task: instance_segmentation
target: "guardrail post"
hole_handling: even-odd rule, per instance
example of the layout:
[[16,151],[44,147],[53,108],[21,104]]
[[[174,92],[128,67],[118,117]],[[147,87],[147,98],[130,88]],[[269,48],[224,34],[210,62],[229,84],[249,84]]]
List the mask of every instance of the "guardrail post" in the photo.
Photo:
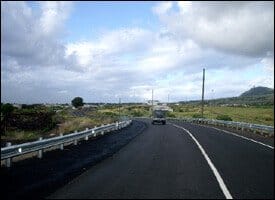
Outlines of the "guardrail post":
[[[93,128],[92,132],[92,136],[95,137],[96,137],[96,134]],[[94,128],[95,128],[95,127],[94,126]]]
[[[101,134],[102,135],[104,135],[104,131],[102,129]],[[103,127],[105,125],[103,124],[100,126]]]
[[[43,149],[39,150],[38,151],[38,158],[41,159],[42,157],[42,152],[43,154],[42,150]],[[44,138],[41,137],[39,137],[39,141],[40,141]]]
[[[77,145],[77,139],[74,140],[74,145]],[[77,130],[75,130],[75,133],[77,133]]]
[[[64,143],[60,144],[60,149],[63,150],[64,148],[64,144],[62,144]],[[63,135],[63,133],[60,133],[61,138]]]
[[[88,139],[88,135],[86,135],[85,138],[86,142]],[[88,131],[88,128],[84,129],[87,131]]]
[[116,130],[120,129],[118,127],[118,122],[116,122]]
[[[7,158],[6,161],[6,166],[9,168],[11,166],[11,162],[12,160],[11,159],[13,158]],[[11,146],[11,142],[7,142],[6,144],[6,148],[7,147]]]
[[110,130],[112,131],[116,130],[116,127],[114,125],[113,128]]
[[[98,135],[94,132],[96,131],[93,131],[94,135],[92,136],[96,137]],[[96,128],[97,128],[97,126],[93,127]]]

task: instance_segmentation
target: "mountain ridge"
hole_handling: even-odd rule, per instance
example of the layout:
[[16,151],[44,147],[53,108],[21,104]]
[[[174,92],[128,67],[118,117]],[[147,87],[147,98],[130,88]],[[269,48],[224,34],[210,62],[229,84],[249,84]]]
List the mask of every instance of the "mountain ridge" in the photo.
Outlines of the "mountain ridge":
[[250,97],[261,95],[265,95],[274,94],[274,89],[266,87],[260,86],[256,87],[254,87],[242,93],[239,97],[245,97],[252,96]]

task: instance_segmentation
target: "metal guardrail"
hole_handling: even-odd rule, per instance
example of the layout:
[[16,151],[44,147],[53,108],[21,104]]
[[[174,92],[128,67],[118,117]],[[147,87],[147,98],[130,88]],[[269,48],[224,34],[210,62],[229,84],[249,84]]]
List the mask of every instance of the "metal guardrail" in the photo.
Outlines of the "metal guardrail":
[[9,142],[7,147],[1,148],[1,160],[6,160],[6,166],[10,168],[11,162],[11,158],[17,156],[33,152],[38,151],[38,157],[42,159],[42,153],[43,149],[46,149],[51,147],[60,145],[60,149],[63,150],[65,142],[66,143],[71,143],[73,142],[76,146],[78,141],[82,139],[88,140],[88,138],[92,136],[95,137],[98,135],[104,135],[104,132],[110,132],[108,131],[118,130],[127,126],[131,124],[132,120],[125,120],[127,121],[118,122],[110,124],[104,125],[90,129],[86,128],[86,130],[79,132],[75,131],[74,133],[68,134],[63,136],[62,134],[59,136],[51,138],[45,139],[40,138],[38,141],[31,142],[15,145],[11,145]]
[[244,131],[245,130],[249,130],[255,132],[253,133],[259,132],[262,134],[266,133],[270,135],[268,136],[274,136],[274,127],[270,126],[256,124],[252,124],[243,122],[240,122],[228,121],[211,119],[195,118],[166,118],[170,120],[184,121],[194,123],[204,124],[208,124],[220,126],[235,128],[235,129]]

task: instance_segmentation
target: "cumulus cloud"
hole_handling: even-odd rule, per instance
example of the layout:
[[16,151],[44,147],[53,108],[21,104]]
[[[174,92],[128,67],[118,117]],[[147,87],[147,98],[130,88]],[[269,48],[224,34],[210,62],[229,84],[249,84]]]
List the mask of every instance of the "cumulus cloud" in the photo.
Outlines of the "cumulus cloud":
[[[12,102],[17,99],[22,103],[49,102],[70,102],[73,97],[82,96],[86,102],[117,102],[120,96],[124,102],[131,101],[143,101],[151,98],[151,90],[154,89],[154,98],[166,102],[169,94],[171,101],[201,99],[202,68],[206,68],[206,98],[211,98],[211,90],[215,91],[214,97],[224,97],[235,96],[247,89],[249,84],[263,84],[270,87],[274,78],[273,39],[270,35],[273,31],[274,23],[270,4],[238,2],[226,3],[214,2],[210,3],[194,2],[161,2],[151,9],[156,14],[164,26],[155,31],[136,26],[108,30],[89,40],[84,40],[65,43],[62,38],[66,33],[65,21],[69,19],[73,4],[65,2],[40,2],[40,13],[35,13],[25,2],[3,2],[1,9],[1,66],[1,93],[4,100]],[[263,70],[260,75],[246,76],[256,67]],[[261,28],[261,32],[254,30]],[[261,9],[266,11],[260,13]]]
[[[202,46],[216,49],[220,51],[228,52],[236,54],[241,54],[249,56],[261,56],[265,55],[269,52],[274,52],[274,2],[194,2],[190,3],[186,2],[180,2],[176,4],[180,11],[173,10],[171,5],[168,9],[171,9],[170,14],[167,12],[157,12],[160,19],[166,26],[169,30],[179,38],[190,38]],[[156,6],[156,8],[161,5],[161,4]]]
[[154,13],[158,14],[162,15],[160,14],[164,14],[170,9],[171,9],[173,4],[171,3],[173,2],[162,2],[158,4],[154,7],[152,9]]
[[60,39],[63,24],[67,17],[70,10],[71,3],[67,2],[41,2],[42,15],[36,16],[28,5],[24,2],[1,2],[1,49],[2,55],[14,60],[21,66],[32,67],[62,64],[64,62],[65,48]]
[[67,19],[71,10],[72,3],[68,2],[61,2],[63,1],[57,2],[51,1],[49,2],[41,2],[42,15],[40,19],[40,25],[44,34],[49,35],[53,35],[58,36],[63,28],[65,20]]
[[113,67],[119,64],[121,65],[123,61],[119,61],[122,56],[125,61],[125,56],[123,55],[137,54],[141,51],[145,51],[149,48],[152,43],[154,39],[153,34],[151,31],[139,28],[125,28],[103,33],[101,37],[97,40],[93,41],[84,41],[80,42],[70,43],[66,45],[66,58],[73,55],[77,58],[79,66],[82,70],[87,71],[91,70],[95,71],[101,67],[111,66]]

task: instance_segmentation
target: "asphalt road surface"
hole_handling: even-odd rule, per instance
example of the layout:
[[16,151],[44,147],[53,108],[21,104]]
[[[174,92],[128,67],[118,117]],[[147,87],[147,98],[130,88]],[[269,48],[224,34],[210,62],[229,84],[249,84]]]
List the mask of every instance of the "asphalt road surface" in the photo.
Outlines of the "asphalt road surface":
[[83,140],[78,142],[79,145],[71,145],[65,146],[63,151],[58,149],[43,153],[43,158],[41,159],[37,158],[37,157],[25,159],[17,162],[13,162],[11,168],[1,167],[1,196],[5,199],[38,199],[46,197],[75,178],[85,171],[108,157],[112,156],[116,152],[128,143],[134,138],[143,132],[147,125],[143,122],[133,121],[133,123],[129,126],[120,130],[114,131],[104,135],[89,139],[88,141]]
[[202,198],[221,199],[225,198],[250,199],[274,199],[274,147],[261,144],[221,131],[212,128],[186,123],[169,123],[165,125],[151,125],[149,120],[144,120],[147,124],[148,128],[141,134],[136,137],[129,143],[112,156],[99,163],[71,181],[71,182],[53,193],[47,198],[159,198]]

